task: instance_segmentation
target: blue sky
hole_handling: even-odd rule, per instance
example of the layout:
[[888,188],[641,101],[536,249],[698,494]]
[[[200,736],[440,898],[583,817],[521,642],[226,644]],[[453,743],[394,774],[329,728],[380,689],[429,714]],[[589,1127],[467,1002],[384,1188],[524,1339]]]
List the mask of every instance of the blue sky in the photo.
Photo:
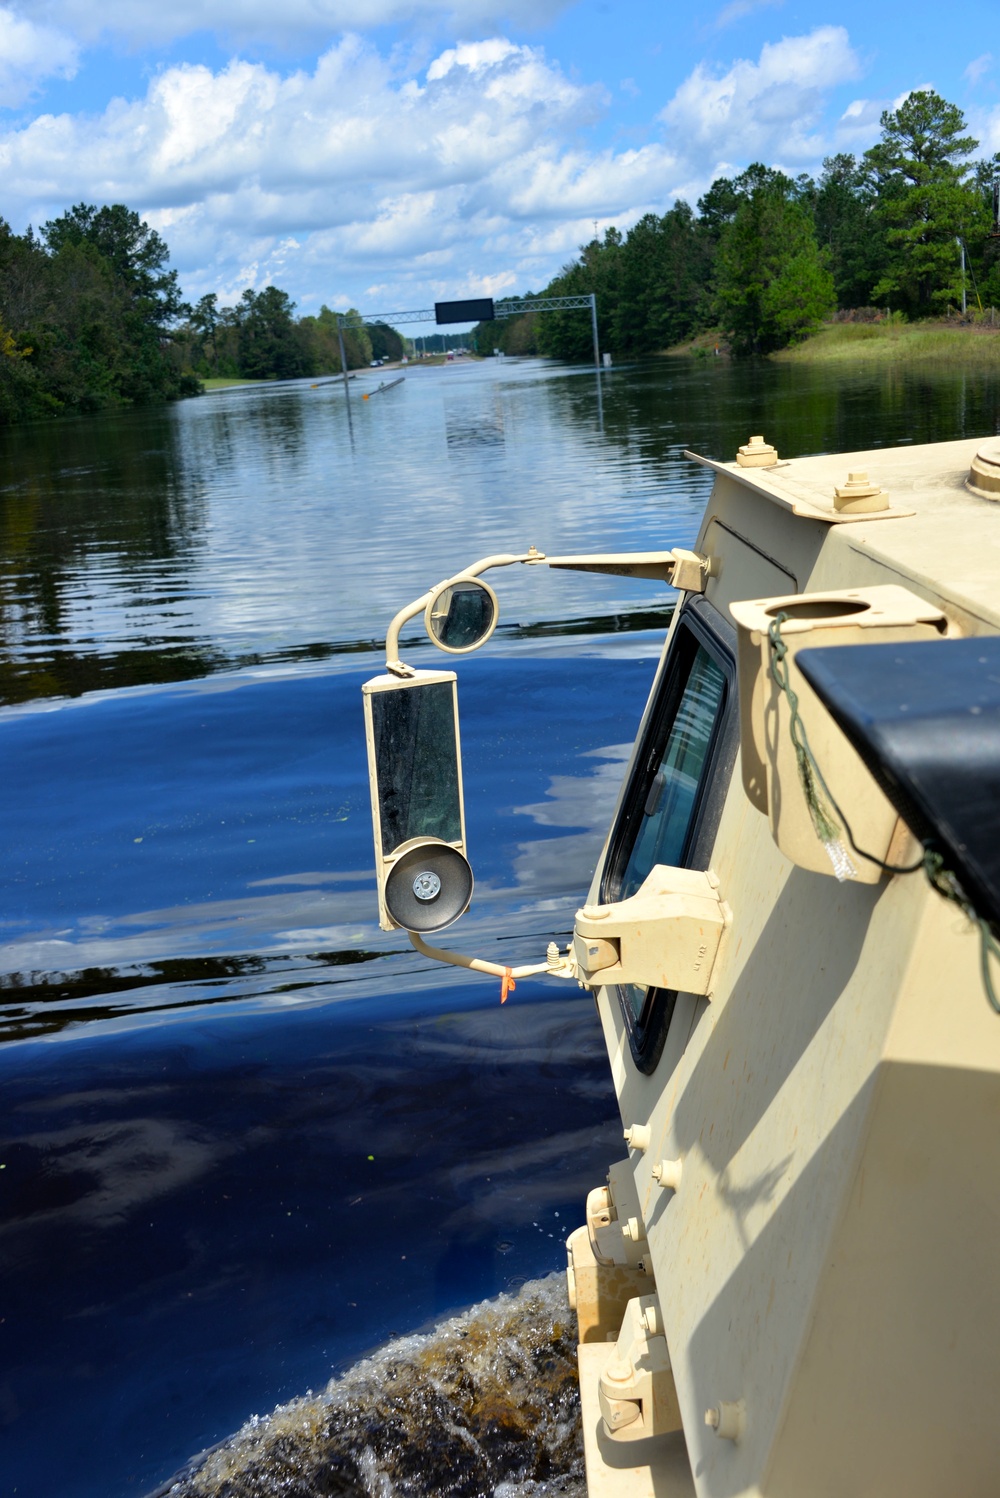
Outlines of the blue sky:
[[646,211],[663,212],[680,195],[694,203],[715,176],[733,174],[757,158],[791,172],[818,172],[825,154],[863,150],[879,136],[879,114],[912,89],[931,86],[963,109],[984,156],[1000,150],[1000,47],[995,0],[970,0],[947,16],[924,0],[876,5],[805,0],[725,0],[693,8],[665,0],[228,0],[0,0],[0,213],[20,232],[78,202],[127,202],[161,230],[189,298],[214,290],[225,302],[271,281],[290,292],[302,312],[354,305],[369,313],[424,306],[437,299],[539,289],[597,228],[627,228]]

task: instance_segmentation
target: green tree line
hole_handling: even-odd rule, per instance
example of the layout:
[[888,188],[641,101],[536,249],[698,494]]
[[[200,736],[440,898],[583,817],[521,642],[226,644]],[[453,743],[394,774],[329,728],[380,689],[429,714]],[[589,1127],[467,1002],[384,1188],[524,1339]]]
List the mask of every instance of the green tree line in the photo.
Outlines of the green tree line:
[[[336,314],[324,304],[316,316],[294,317],[295,305],[286,292],[271,284],[259,292],[247,288],[234,306],[220,307],[216,293],[203,296],[194,307],[184,307],[184,319],[173,335],[174,346],[183,367],[199,378],[224,377],[251,379],[288,379],[342,372]],[[349,369],[370,365],[373,358],[400,358],[404,343],[396,331],[381,323],[342,329],[344,351]],[[359,314],[352,308],[345,316],[357,321]]]
[[[1000,242],[993,216],[993,183],[1000,175],[1000,155],[975,161],[979,142],[967,134],[961,111],[932,91],[918,91],[881,117],[881,139],[860,157],[842,153],[826,159],[818,181],[806,175],[793,178],[757,162],[732,179],[718,178],[693,208],[680,200],[663,215],[647,214],[624,235],[614,228],[590,242],[538,296],[554,297],[596,293],[601,348],[630,358],[678,344],[707,329],[720,329],[737,354],[766,354],[801,339],[840,309],[864,309],[865,316],[929,317],[960,305],[963,292],[962,249],[969,305],[1000,306]],[[480,325],[474,335],[478,352],[539,353],[573,361],[592,358],[591,320],[587,312],[559,311]]]
[[[202,379],[220,375],[249,379],[306,377],[342,372],[336,315],[324,305],[316,316],[295,317],[295,303],[277,286],[245,291],[234,307],[221,307],[215,294],[204,296],[193,306],[183,302],[164,239],[126,205],[78,205],[34,232],[18,235],[0,218],[0,423],[146,404],[199,393]],[[381,323],[342,330],[348,368],[368,366],[373,358],[399,359],[405,346],[396,330]]]
[[35,232],[18,236],[0,219],[0,422],[170,398],[199,388],[168,355],[170,332],[183,307],[175,273],[167,268],[168,249],[160,236],[124,205],[98,208],[80,204]]

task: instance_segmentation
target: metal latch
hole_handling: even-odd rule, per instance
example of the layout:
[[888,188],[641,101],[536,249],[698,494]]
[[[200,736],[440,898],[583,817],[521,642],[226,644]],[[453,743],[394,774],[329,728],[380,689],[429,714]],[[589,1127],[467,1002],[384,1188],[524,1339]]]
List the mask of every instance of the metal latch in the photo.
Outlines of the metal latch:
[[710,994],[715,963],[730,911],[719,896],[719,881],[712,872],[656,865],[635,895],[614,905],[586,906],[577,912],[574,935],[574,955],[581,979],[588,986],[624,984],[673,989],[697,995]]
[[605,1428],[609,1436],[620,1441],[639,1440],[679,1430],[682,1426],[679,1404],[657,1297],[651,1295],[634,1298],[628,1302],[614,1351],[599,1381],[599,1402]]

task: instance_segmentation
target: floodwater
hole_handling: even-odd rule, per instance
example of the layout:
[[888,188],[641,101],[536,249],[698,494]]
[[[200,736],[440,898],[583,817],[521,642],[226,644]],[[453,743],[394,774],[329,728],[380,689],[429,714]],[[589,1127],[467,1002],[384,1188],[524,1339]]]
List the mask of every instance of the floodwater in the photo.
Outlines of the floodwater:
[[[139,1498],[178,1477],[176,1493],[571,1493],[579,1490],[579,1456],[561,1291],[562,1243],[622,1142],[593,1003],[569,985],[523,979],[502,1009],[495,982],[431,964],[377,926],[360,685],[381,670],[379,644],[396,609],[471,560],[497,552],[657,549],[693,543],[712,475],[683,457],[685,447],[723,458],[760,431],[786,456],[996,432],[1000,377],[912,371],[857,372],[657,361],[605,373],[513,360],[409,370],[404,384],[362,401],[379,377],[360,375],[349,408],[339,382],[230,389],[167,409],[0,431],[0,767],[5,827],[0,922],[0,1080],[5,1101],[0,1176],[0,1496]],[[477,882],[472,909],[447,936],[460,949],[513,963],[540,960],[550,939],[565,941],[603,840],[669,617],[669,589],[625,579],[516,567],[494,573],[502,624],[482,653],[458,661],[469,848]],[[423,643],[418,620],[403,633],[404,656],[418,665],[455,665]],[[489,1429],[463,1422],[460,1406],[472,1387]]]

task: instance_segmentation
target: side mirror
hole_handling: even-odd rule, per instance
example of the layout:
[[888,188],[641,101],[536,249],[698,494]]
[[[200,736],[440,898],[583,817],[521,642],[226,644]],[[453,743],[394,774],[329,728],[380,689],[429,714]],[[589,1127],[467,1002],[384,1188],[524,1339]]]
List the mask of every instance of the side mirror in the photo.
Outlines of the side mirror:
[[434,587],[395,613],[386,635],[386,673],[363,684],[380,921],[382,930],[406,929],[418,951],[439,960],[502,977],[504,998],[511,978],[538,972],[572,976],[577,966],[551,943],[545,964],[515,968],[427,946],[421,936],[446,928],[463,914],[471,902],[474,882],[466,851],[455,673],[417,670],[400,660],[400,630],[422,612],[431,643],[451,654],[463,654],[479,648],[494,632],[500,615],[496,595],[479,574],[519,562],[669,581],[686,590],[702,590],[710,571],[709,559],[685,551],[609,554],[548,558],[532,546],[526,553],[489,555]]
[[432,592],[424,613],[426,629],[431,641],[439,648],[450,653],[466,653],[475,650],[491,637],[498,621],[499,607],[495,593],[487,584],[473,577],[460,577],[441,584]]
[[400,928],[420,933],[436,932],[455,922],[470,905],[474,881],[466,853],[456,682],[455,673],[422,671],[405,678],[385,674],[362,685],[375,841],[380,924],[385,931]]

